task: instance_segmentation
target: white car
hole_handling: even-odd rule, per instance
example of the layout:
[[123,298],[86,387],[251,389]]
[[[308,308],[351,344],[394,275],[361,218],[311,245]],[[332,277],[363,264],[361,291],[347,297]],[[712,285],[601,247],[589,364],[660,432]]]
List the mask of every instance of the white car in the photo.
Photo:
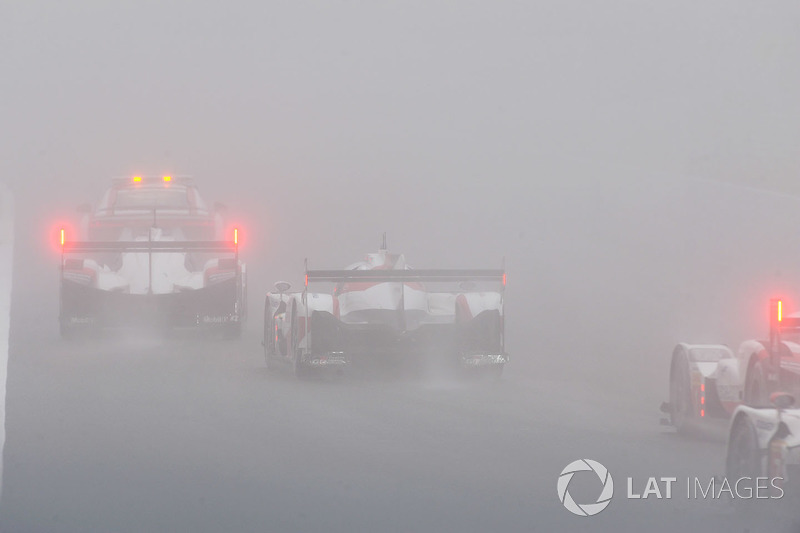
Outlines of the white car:
[[[389,253],[384,246],[377,252],[367,254],[365,259],[342,270],[306,270],[304,291],[289,293],[289,283],[276,282],[276,291],[266,294],[263,341],[267,366],[281,360],[290,363],[299,377],[305,376],[310,369],[334,368],[339,369],[364,359],[425,357],[431,353],[442,354],[453,365],[499,376],[510,356],[505,352],[503,302],[506,277],[504,270],[413,270],[406,264],[403,255]],[[311,292],[308,288],[311,283],[328,283],[333,288],[326,292]]]

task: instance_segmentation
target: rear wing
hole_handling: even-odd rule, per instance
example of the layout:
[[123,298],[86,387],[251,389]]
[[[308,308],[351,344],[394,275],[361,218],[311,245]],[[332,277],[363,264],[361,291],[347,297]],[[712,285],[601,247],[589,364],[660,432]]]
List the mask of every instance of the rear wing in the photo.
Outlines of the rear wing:
[[185,252],[228,253],[238,254],[238,244],[232,241],[73,241],[71,242],[62,242],[61,251],[63,255],[75,253],[109,252],[128,253],[181,253]]
[[366,281],[379,282],[442,282],[493,281],[501,283],[505,286],[506,276],[504,269],[426,269],[424,270],[306,270],[306,286],[312,282],[362,282]]
[[439,269],[375,270],[308,270],[308,260],[305,259],[305,277],[304,300],[310,283],[319,282],[345,283],[350,282],[373,282],[377,283],[388,282],[396,282],[400,283],[413,282],[493,282],[501,284],[501,299],[504,295],[506,283],[505,260],[503,258],[503,267],[499,269]]
[[160,240],[120,241],[67,241],[64,228],[60,230],[60,241],[62,260],[64,255],[76,253],[91,253],[106,252],[129,253],[186,253],[190,252],[207,253],[233,253],[238,258],[239,231],[237,227],[233,230],[232,241],[164,241]]
[[[503,259],[503,267],[499,269],[446,269],[370,270],[309,270],[307,258],[305,264],[305,285],[302,295],[304,304],[308,296],[309,284],[316,282],[331,282],[336,283],[359,282],[389,283],[426,282],[487,282],[500,284],[501,303],[504,299],[505,288],[507,279]],[[403,312],[405,305],[404,300],[401,296],[400,320],[405,321]],[[309,307],[305,306],[306,324],[310,324]],[[313,331],[309,330],[308,334],[313,335]]]

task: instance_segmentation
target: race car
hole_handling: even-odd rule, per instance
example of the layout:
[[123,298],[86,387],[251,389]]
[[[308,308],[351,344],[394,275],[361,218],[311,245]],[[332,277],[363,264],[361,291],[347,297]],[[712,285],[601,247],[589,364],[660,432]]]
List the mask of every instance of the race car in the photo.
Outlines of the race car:
[[769,334],[767,340],[749,340],[742,343],[735,355],[729,347],[724,345],[697,345],[681,343],[674,348],[670,369],[669,402],[662,404],[662,411],[669,414],[669,421],[681,432],[698,428],[713,419],[730,418],[740,405],[758,408],[770,406],[770,398],[773,393],[782,392],[797,395],[800,391],[800,314],[784,316],[782,300],[774,299],[770,301]]
[[104,197],[104,202],[89,218],[88,240],[71,240],[65,229],[61,229],[60,300],[59,324],[62,336],[68,337],[105,327],[147,325],[163,328],[193,326],[234,336],[239,334],[246,315],[246,266],[239,258],[239,230],[234,229],[229,239],[217,240],[213,238],[217,224],[205,209],[194,186],[187,180],[173,180],[168,176],[157,180],[137,177],[123,184],[118,179]]
[[[308,270],[306,262],[305,286],[301,292],[290,293],[288,282],[276,282],[276,291],[266,294],[263,344],[267,366],[279,361],[290,363],[299,378],[305,377],[315,370],[344,368],[360,361],[392,358],[400,360],[444,356],[447,364],[476,372],[500,376],[510,356],[505,352],[503,303],[506,277],[504,270],[414,270],[407,265],[403,255],[389,253],[384,243],[380,250],[343,270]],[[329,292],[310,292],[309,286],[316,283],[326,283],[333,286]]]
[[212,211],[203,199],[192,179],[188,177],[158,176],[134,176],[130,178],[116,178],[94,208],[88,204],[81,205],[78,209],[83,215],[81,224],[82,230],[82,239],[92,241],[113,241],[121,238],[125,230],[138,229],[144,232],[153,224],[168,231],[179,227],[187,240],[223,240],[222,213],[224,206],[217,203]]
[[772,408],[757,408],[741,405],[734,412],[729,432],[726,461],[726,477],[730,480],[744,480],[756,485],[752,480],[762,479],[760,486],[755,487],[765,493],[758,496],[781,498],[788,493],[793,502],[800,502],[800,409],[793,407],[795,399],[792,395],[778,392],[771,396]]

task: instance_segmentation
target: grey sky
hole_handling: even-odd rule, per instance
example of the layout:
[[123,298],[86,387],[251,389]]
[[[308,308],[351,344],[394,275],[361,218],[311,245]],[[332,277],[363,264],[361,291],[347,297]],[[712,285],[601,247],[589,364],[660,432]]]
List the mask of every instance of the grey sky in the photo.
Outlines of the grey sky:
[[609,171],[619,174],[688,173],[791,189],[800,168],[800,72],[800,6],[795,2],[710,1],[706,2],[352,2],[35,2],[11,0],[0,7],[1,115],[0,170],[6,179],[86,181],[94,191],[110,174],[167,170],[205,176],[259,177],[248,189],[266,192],[273,181],[370,180],[459,181],[590,180]]

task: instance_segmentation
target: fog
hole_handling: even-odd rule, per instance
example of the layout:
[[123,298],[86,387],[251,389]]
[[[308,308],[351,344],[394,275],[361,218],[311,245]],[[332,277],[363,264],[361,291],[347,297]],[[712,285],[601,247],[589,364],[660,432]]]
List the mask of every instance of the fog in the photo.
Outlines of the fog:
[[[11,1],[0,5],[0,174],[18,201],[14,309],[28,319],[13,318],[9,376],[9,443],[13,438],[15,368],[27,355],[14,348],[14,338],[57,335],[57,257],[50,243],[59,224],[77,224],[76,205],[97,200],[113,176],[166,173],[193,176],[207,201],[225,202],[230,219],[242,229],[242,255],[249,267],[250,321],[243,345],[258,355],[264,293],[279,279],[301,285],[305,257],[313,268],[339,268],[376,249],[386,231],[389,246],[416,267],[496,268],[505,260],[509,278],[506,305],[507,347],[513,358],[506,375],[573,383],[585,391],[628,395],[656,421],[658,402],[666,398],[669,354],[678,341],[735,343],[765,334],[767,299],[778,294],[794,309],[800,251],[795,241],[800,221],[800,105],[800,6],[794,2],[707,1],[570,3],[396,2],[201,2],[60,3]],[[565,425],[584,418],[579,407],[563,407],[557,416]],[[628,415],[609,406],[603,413],[621,426]]]

